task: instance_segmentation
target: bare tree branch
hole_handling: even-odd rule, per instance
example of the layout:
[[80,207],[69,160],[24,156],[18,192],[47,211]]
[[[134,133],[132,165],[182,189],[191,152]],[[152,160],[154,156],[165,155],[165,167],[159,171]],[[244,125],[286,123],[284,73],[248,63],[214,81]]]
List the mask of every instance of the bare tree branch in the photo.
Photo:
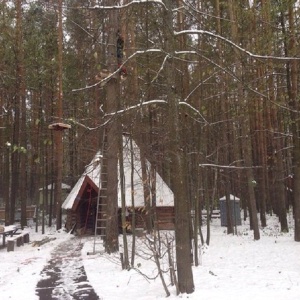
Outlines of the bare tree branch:
[[129,61],[134,57],[138,55],[149,53],[165,53],[163,50],[159,49],[149,49],[145,50],[141,50],[137,51],[130,56],[124,61],[122,65],[121,64],[117,70],[116,68],[116,71],[110,74],[105,78],[101,80],[96,82],[95,84],[72,90],[74,92],[82,91],[88,89],[96,87],[108,81],[112,78],[116,76],[121,71],[125,64]]
[[90,9],[98,9],[107,10],[118,9],[122,9],[127,8],[133,5],[140,4],[148,4],[152,3],[153,4],[157,4],[161,5],[165,10],[166,8],[166,7],[162,0],[134,0],[126,4],[120,5],[105,6],[103,5],[95,5],[91,7],[87,7]]
[[294,57],[274,56],[262,55],[254,54],[251,52],[239,46],[235,43],[228,39],[224,37],[209,31],[203,30],[182,30],[184,31],[174,32],[175,36],[179,36],[184,34],[197,35],[207,35],[221,40],[232,46],[242,52],[243,52],[253,58],[260,59],[278,60],[287,61],[296,60],[300,60],[300,57]]
[[210,167],[224,169],[253,169],[262,168],[262,166],[249,166],[251,167],[239,166],[224,165],[210,164],[199,164],[200,167]]

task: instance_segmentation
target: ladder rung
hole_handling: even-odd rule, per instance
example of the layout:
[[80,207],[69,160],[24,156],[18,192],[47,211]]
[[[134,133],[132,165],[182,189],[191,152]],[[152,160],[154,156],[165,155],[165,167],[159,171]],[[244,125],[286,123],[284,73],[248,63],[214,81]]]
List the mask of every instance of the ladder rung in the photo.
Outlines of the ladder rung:
[[107,192],[108,180],[107,182],[108,176],[108,169],[107,160],[108,162],[107,154],[109,150],[108,140],[107,135],[106,129],[104,129],[102,141],[102,148],[101,171],[101,186],[97,203],[97,211],[95,228],[94,245],[94,253],[95,251],[95,245],[98,244],[103,245],[106,235],[107,213],[106,213],[107,199]]

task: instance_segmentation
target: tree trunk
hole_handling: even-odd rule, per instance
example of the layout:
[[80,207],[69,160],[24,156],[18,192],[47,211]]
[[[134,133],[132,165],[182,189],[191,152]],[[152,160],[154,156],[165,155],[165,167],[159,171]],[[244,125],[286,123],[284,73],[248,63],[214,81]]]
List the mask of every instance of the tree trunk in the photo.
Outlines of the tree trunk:
[[[9,194],[10,188],[9,189],[10,183],[10,177],[11,179],[10,172],[10,148],[7,144],[6,147],[5,152],[5,156],[4,156],[6,159],[4,163],[5,164],[5,168],[3,178],[4,178],[3,183],[4,189],[3,193],[3,197],[5,202],[5,224],[6,226],[9,225],[10,221],[10,192]],[[5,135],[8,136],[8,134]]]
[[135,171],[134,166],[134,157],[135,157],[134,153],[132,136],[130,136],[130,152],[131,170],[130,174],[131,188],[131,196],[132,216],[132,225],[131,223],[132,228],[132,232],[133,236],[132,235],[131,261],[130,263],[133,268],[134,265],[135,256],[136,248],[136,231],[135,233],[136,227],[136,221],[135,202],[135,193],[134,174]]
[[253,164],[251,156],[252,150],[251,139],[249,135],[249,125],[247,121],[246,123],[246,116],[242,122],[242,130],[244,142],[243,143],[243,154],[245,162],[246,172],[245,170],[247,181],[247,187],[249,198],[250,214],[251,222],[254,233],[254,239],[259,241],[260,237],[258,222],[257,211],[255,195],[254,190],[255,182],[253,174],[253,169],[252,171]]
[[[118,117],[114,117],[110,122],[107,132],[107,145],[108,149],[107,154],[107,167],[109,171],[107,178],[107,222],[105,246],[106,252],[110,254],[119,251],[118,232],[118,135],[123,133],[118,131]],[[109,74],[115,72],[117,68],[117,59],[116,55],[117,51],[116,46],[117,42],[118,22],[118,11],[114,10],[109,11],[108,30],[107,62]],[[119,101],[120,95],[118,74],[108,81],[106,88],[106,105],[108,113],[116,112],[119,107]],[[107,1],[108,5],[114,4],[116,5],[118,1],[111,2],[113,1]]]
[[147,171],[146,158],[142,147],[140,154],[141,166],[142,175],[143,189],[144,200],[145,210],[146,214],[145,215],[146,228],[147,232],[148,233],[152,232],[153,228],[153,211],[151,208],[151,203],[150,182],[150,178],[147,173]]
[[21,214],[21,226],[23,229],[27,225],[26,210],[27,194],[28,196],[26,181],[27,180],[26,175],[27,149],[27,142],[26,135],[27,137],[26,126],[26,103],[25,101],[26,97],[25,93],[24,70],[24,55],[23,42],[22,19],[22,0],[17,0],[17,24],[16,22],[17,31],[18,65],[19,63],[17,77],[20,84],[19,88],[21,115],[21,127],[22,133],[20,137],[20,192]]
[[[295,59],[287,64],[287,80],[289,101],[289,105],[291,108],[290,114],[292,123],[291,126],[293,138],[293,159],[294,181],[294,205],[293,209],[294,211],[295,227],[294,240],[300,243],[300,142],[299,131],[300,125],[299,116],[298,91],[298,79],[298,64]],[[291,56],[296,55],[297,51],[294,23],[295,21],[293,7],[292,2],[289,6],[289,30],[288,34],[289,39],[289,43],[286,42],[287,56]],[[284,31],[285,29],[285,25],[284,20],[282,20],[282,25]],[[282,19],[284,18],[282,12]]]
[[[61,208],[62,202],[62,177],[63,159],[62,130],[56,130],[54,134],[56,150],[55,154],[56,160],[56,177],[54,189],[55,193],[54,194],[54,200],[56,212],[56,229],[58,230],[62,228],[62,212]],[[63,92],[62,84],[63,78],[62,62],[63,56],[63,39],[62,16],[62,0],[59,0],[58,5],[58,79],[57,102],[57,117],[59,122],[62,122],[63,112],[62,102]]]
[[120,187],[119,185],[120,190],[121,200],[121,217],[122,229],[123,239],[124,257],[124,261],[123,261],[125,270],[126,269],[128,269],[129,265],[128,245],[127,240],[127,226],[128,226],[126,218],[127,210],[126,204],[125,185],[126,180],[125,182],[124,166],[123,149],[123,144],[122,135],[120,135],[119,138],[119,165],[120,183]]
[[20,176],[19,178],[20,162],[20,111],[21,107],[23,78],[22,51],[22,23],[21,6],[21,0],[15,1],[17,10],[16,13],[16,53],[16,81],[15,88],[16,90],[14,98],[13,133],[12,143],[11,160],[11,173],[12,171],[11,180],[10,203],[10,212],[9,216],[10,218],[9,223],[13,224],[15,220],[16,203],[18,195]]
[[[259,241],[260,237],[258,222],[256,202],[255,193],[254,189],[255,183],[253,172],[252,148],[252,144],[250,132],[250,111],[249,104],[241,104],[241,111],[244,111],[243,118],[244,119],[240,119],[241,132],[243,138],[242,149],[244,161],[244,165],[246,169],[245,172],[247,180],[247,190],[249,198],[249,207],[251,215],[251,223],[254,233],[254,239]],[[233,1],[231,0],[229,2],[231,25],[231,30],[232,38],[234,42],[239,43],[238,38],[238,29],[236,21],[236,15],[234,10]],[[236,66],[236,73],[238,78],[242,78],[242,73],[241,64],[238,58],[238,54],[235,49],[236,56],[235,54]],[[243,92],[243,88],[240,82],[238,85],[238,99],[245,99],[246,97]]]
[[166,88],[168,103],[168,118],[169,140],[169,145],[168,149],[171,157],[172,165],[172,178],[175,207],[175,227],[176,249],[177,268],[179,292],[182,293],[190,293],[194,292],[194,284],[192,270],[190,235],[190,224],[189,226],[190,216],[187,195],[184,161],[181,148],[180,150],[179,113],[179,101],[178,96],[175,92],[175,63],[172,58],[174,54],[175,41],[173,33],[173,25],[172,0],[164,0],[166,7],[164,19],[165,23],[165,49],[169,56],[166,67]]

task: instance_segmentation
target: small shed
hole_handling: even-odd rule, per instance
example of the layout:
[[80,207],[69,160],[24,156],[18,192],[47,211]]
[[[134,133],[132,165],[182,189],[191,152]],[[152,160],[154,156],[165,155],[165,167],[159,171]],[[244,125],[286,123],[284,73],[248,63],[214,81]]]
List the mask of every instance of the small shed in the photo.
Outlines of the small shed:
[[[66,225],[67,231],[75,227],[78,233],[88,233],[93,231],[96,217],[97,201],[97,197],[100,185],[101,163],[101,153],[98,152],[79,179],[62,205],[62,209],[66,211],[67,216]],[[136,228],[144,228],[146,223],[145,198],[145,183],[143,179],[142,169],[140,157],[140,149],[134,141],[131,149],[129,137],[123,137],[123,157],[125,184],[125,194],[126,206],[128,214],[127,219],[130,223],[133,210],[133,208],[136,214]],[[158,221],[158,225],[160,229],[174,229],[175,224],[174,215],[174,196],[171,190],[158,173],[154,175],[156,189],[155,193],[156,203],[156,213]],[[151,164],[146,160],[146,169],[147,177],[150,178],[151,170]],[[118,196],[119,216],[121,212],[121,194],[119,186],[118,191]],[[132,206],[132,196],[134,196],[134,209]],[[133,187],[131,183],[131,176],[133,179]]]
[[[240,199],[237,197],[231,194],[230,195],[230,199],[229,206],[230,208],[232,221],[234,226],[239,225],[241,225],[241,221],[240,204]],[[220,203],[221,227],[222,226],[227,226],[227,213],[226,196],[223,196],[223,197],[219,199]]]
[[[49,203],[52,194],[52,197],[54,197],[54,192],[55,184],[50,184],[45,188],[46,187],[41,187],[39,190],[39,204],[41,205],[43,204],[44,192],[46,189],[48,201]],[[64,201],[64,200],[70,191],[71,190],[71,186],[65,183],[63,183],[61,184],[62,194],[62,201]]]
[[92,232],[95,226],[98,193],[100,184],[100,180],[101,166],[100,162],[102,156],[100,152],[97,152],[92,161],[85,167],[85,171],[78,180],[64,201],[62,205],[62,209],[66,212],[66,226],[67,230],[71,230],[72,228],[76,228],[78,232],[84,230],[85,231]]

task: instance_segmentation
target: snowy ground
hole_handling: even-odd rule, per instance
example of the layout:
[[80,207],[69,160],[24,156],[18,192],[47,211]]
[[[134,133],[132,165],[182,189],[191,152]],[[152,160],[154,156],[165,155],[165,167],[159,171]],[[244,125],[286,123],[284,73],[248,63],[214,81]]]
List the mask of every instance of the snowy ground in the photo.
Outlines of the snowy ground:
[[[252,233],[248,228],[248,223],[238,227],[238,235],[228,236],[225,228],[220,226],[220,220],[213,220],[211,242],[210,247],[202,247],[201,265],[193,269],[196,290],[193,294],[176,296],[174,287],[168,285],[171,295],[169,299],[178,298],[182,299],[229,300],[258,300],[262,299],[287,300],[298,300],[300,296],[300,243],[294,242],[292,227],[289,233],[281,234],[275,218],[271,218],[268,223],[268,227],[261,231],[261,237],[260,241],[254,241]],[[86,253],[93,251],[93,240],[89,238],[76,239],[74,243],[82,244],[82,261],[89,281],[101,300],[120,299],[137,299],[148,300],[165,298],[166,294],[159,278],[151,279],[157,275],[156,268],[149,254],[148,243],[145,239],[139,238],[137,242],[137,255],[135,259],[135,269],[128,271],[122,271],[120,263],[119,254],[113,255],[99,254],[91,255]],[[0,250],[0,300],[17,299],[31,300],[38,299],[36,292],[37,282],[41,280],[41,271],[49,259],[54,248],[63,241],[72,238],[68,233],[51,231],[47,232],[47,236],[55,239],[39,247],[32,246],[32,242],[42,239],[46,236],[35,232],[33,226],[30,237],[31,244],[20,247],[16,247],[14,252],[7,252],[5,248]],[[63,281],[66,286],[69,281],[67,277],[74,272],[74,264],[65,267],[64,273],[67,279]],[[165,273],[165,281],[169,284],[169,276]],[[162,267],[166,268],[167,264],[162,260]],[[121,236],[119,243],[123,243]]]

